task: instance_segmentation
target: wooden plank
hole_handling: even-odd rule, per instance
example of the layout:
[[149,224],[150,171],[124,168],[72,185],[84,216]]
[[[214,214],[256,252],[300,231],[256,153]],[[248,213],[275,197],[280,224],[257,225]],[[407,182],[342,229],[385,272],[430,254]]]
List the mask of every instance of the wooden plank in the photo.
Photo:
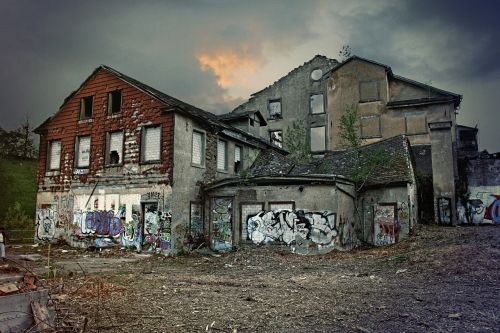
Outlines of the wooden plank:
[[32,301],[31,303],[31,307],[33,314],[34,320],[40,331],[43,331],[48,329],[49,327],[48,322],[49,324],[49,313],[48,308],[44,305],[43,305],[36,301]]

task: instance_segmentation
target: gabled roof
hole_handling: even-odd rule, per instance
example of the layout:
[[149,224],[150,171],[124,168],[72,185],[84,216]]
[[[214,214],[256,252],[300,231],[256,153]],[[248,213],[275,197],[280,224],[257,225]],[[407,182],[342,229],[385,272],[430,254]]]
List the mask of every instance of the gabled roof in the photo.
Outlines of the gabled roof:
[[[332,69],[325,73],[323,77],[328,77],[331,73],[335,71],[354,60],[358,60],[372,64],[384,68],[390,78],[397,80],[403,81],[410,84],[423,88],[428,89],[433,92],[451,97],[448,101],[453,100],[457,106],[461,103],[462,97],[461,95],[444,90],[422,83],[402,76],[396,75],[392,72],[392,68],[389,66],[369,59],[353,55],[337,65],[332,68]],[[388,107],[390,103],[398,103],[396,102],[388,102]],[[443,102],[442,100],[438,102]]]
[[327,153],[322,159],[313,162],[309,164],[296,164],[287,157],[275,151],[262,151],[253,164],[249,169],[249,175],[253,177],[292,176],[341,176],[346,179],[349,179],[353,168],[357,163],[358,155],[362,160],[371,153],[381,149],[390,155],[398,159],[396,165],[381,165],[373,170],[365,182],[365,186],[371,186],[413,182],[411,171],[412,161],[409,143],[406,135],[399,135],[394,137],[360,147],[360,155],[356,154],[354,151],[332,152]]
[[254,110],[252,111],[247,111],[239,113],[228,113],[220,115],[217,115],[218,119],[224,122],[226,121],[230,121],[245,118],[253,119],[254,115],[258,118],[261,125],[262,126],[266,126],[267,122],[264,118],[262,114],[259,110]]

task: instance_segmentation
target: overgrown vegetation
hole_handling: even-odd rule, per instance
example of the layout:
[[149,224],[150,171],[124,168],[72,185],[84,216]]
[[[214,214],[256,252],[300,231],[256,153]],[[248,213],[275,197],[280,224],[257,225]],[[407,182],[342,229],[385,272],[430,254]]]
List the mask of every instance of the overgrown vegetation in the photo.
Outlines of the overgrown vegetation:
[[287,127],[284,133],[284,147],[288,150],[290,154],[288,156],[291,160],[297,163],[303,164],[311,162],[312,158],[309,147],[309,141],[306,127],[299,121],[294,121],[291,126]]

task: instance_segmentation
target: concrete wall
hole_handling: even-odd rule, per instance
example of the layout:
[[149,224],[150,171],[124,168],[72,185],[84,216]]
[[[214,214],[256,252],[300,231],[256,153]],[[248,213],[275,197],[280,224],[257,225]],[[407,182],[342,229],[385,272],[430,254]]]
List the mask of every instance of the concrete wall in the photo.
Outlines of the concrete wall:
[[[221,198],[227,198],[231,200],[231,237],[232,245],[237,245],[243,243],[267,243],[272,237],[256,230],[247,224],[249,218],[260,213],[258,226],[269,224],[268,230],[273,229],[275,225],[283,224],[278,231],[268,231],[273,235],[276,242],[293,245],[298,253],[311,254],[334,249],[350,249],[358,243],[354,230],[355,221],[354,216],[354,199],[342,192],[343,190],[353,195],[353,185],[338,185],[338,188],[334,185],[289,185],[257,186],[253,185],[243,186],[228,186],[208,192],[206,196],[205,209],[211,213],[205,215],[205,227],[211,238],[215,237],[219,214],[213,208],[214,199]],[[331,230],[335,229],[335,237],[340,234],[339,240],[326,246],[315,246],[308,241],[306,246],[298,246],[300,242],[295,242],[295,234],[298,230],[293,227],[293,221],[298,220],[297,211],[304,211],[311,221],[327,221],[326,215],[330,216]],[[289,237],[283,234],[285,229],[289,231]],[[285,209],[286,213],[279,215],[280,210]],[[284,223],[286,219],[289,223],[287,228]],[[281,237],[275,237],[277,232]],[[252,239],[252,229],[254,237]]]
[[[326,82],[323,80],[311,80],[311,72],[316,69],[321,69],[323,74],[336,63],[334,60],[319,56],[316,56],[313,60],[294,70],[264,90],[253,95],[248,102],[238,108],[233,112],[259,110],[267,120],[269,125],[260,127],[260,136],[269,141],[269,131],[274,130],[282,130],[284,135],[286,129],[296,121],[307,128],[309,134],[309,128],[314,127],[325,126],[328,122],[328,116],[326,113],[327,98],[326,93]],[[322,93],[324,98],[324,107],[325,113],[321,114],[311,114],[310,109],[310,95],[319,93]],[[269,101],[275,99],[281,99],[282,119],[270,119],[269,115],[268,106]]]

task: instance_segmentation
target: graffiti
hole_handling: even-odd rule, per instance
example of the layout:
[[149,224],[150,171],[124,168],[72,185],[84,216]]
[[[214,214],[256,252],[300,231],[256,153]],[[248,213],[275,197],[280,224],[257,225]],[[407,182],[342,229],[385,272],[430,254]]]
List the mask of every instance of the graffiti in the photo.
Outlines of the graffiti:
[[309,254],[326,253],[337,247],[343,248],[355,245],[355,237],[352,225],[347,218],[341,219],[337,225],[337,218],[336,213],[328,211],[320,212],[308,212],[301,210],[295,211],[284,209],[273,211],[262,211],[247,219],[247,234],[249,239],[256,244],[281,243],[291,246],[294,253],[303,254]]
[[232,198],[213,198],[212,201],[211,217],[212,235],[211,240],[212,248],[216,250],[220,250],[227,249],[232,247]]
[[451,199],[446,197],[439,197],[437,200],[438,217],[438,221],[440,224],[444,224],[448,225],[451,224]]
[[49,208],[42,209],[37,209],[36,214],[36,237],[40,240],[48,241],[54,239],[56,232],[56,226],[59,219],[59,215],[57,211],[53,209]]
[[459,219],[461,223],[484,224],[500,224],[500,195],[487,192],[477,192],[474,198],[467,200],[467,207],[459,206],[458,211]]
[[138,252],[142,250],[141,244],[142,240],[141,233],[141,225],[139,221],[139,217],[138,214],[132,214],[132,220],[124,223],[120,241],[123,248],[129,248],[134,247]]
[[191,202],[190,205],[190,221],[188,238],[188,242],[193,245],[200,245],[204,242],[203,225],[202,207],[201,203]]
[[400,224],[396,217],[397,217],[396,213],[397,205],[395,204],[379,204],[375,205],[374,224],[374,245],[379,246],[394,244],[397,240],[397,236],[401,228]]
[[77,227],[75,234],[78,236],[89,234],[114,237],[119,235],[123,231],[123,226],[120,217],[114,215],[114,213],[111,209],[110,211],[86,211],[88,212],[75,211],[73,219],[74,223]]
[[145,246],[147,247],[147,251],[154,252],[160,252],[171,248],[171,212],[162,212],[158,211],[158,203],[146,203],[144,206],[145,213],[144,214],[144,236]]

